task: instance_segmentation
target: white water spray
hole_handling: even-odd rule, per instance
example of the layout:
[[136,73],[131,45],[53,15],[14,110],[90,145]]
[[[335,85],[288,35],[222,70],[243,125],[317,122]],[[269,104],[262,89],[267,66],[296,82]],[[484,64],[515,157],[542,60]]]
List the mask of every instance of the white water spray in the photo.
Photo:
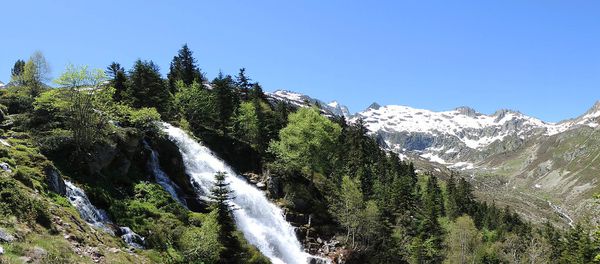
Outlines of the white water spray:
[[217,157],[206,147],[197,142],[182,130],[165,123],[164,130],[172,141],[178,146],[183,158],[186,170],[190,176],[192,181],[196,183],[198,194],[206,198],[214,184],[216,172],[225,172],[233,196],[232,205],[235,209],[233,213],[237,227],[242,231],[246,239],[257,248],[274,263],[305,264],[310,261],[319,262],[326,261],[321,258],[312,256],[302,250],[302,246],[296,237],[294,229],[284,218],[282,210],[270,202],[263,193],[236,174],[233,170]]

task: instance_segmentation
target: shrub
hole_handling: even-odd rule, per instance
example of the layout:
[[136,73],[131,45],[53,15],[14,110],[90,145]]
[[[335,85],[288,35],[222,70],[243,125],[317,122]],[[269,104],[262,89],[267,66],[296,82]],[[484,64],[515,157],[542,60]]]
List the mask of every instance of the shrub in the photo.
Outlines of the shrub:
[[5,105],[7,108],[9,114],[15,114],[27,112],[31,111],[33,108],[33,100],[27,92],[28,88],[26,87],[10,87],[7,92],[3,92],[0,97],[0,104]]
[[221,255],[225,248],[219,241],[219,234],[221,227],[217,219],[217,215],[216,211],[213,211],[206,216],[201,227],[195,227],[187,228],[182,235],[179,241],[179,245],[183,252],[185,260],[190,263],[218,263]]
[[16,182],[9,179],[0,178],[0,214],[4,217],[8,215],[14,216],[18,219],[31,225],[37,223],[48,228],[51,226],[51,218],[49,212],[46,211],[46,206],[43,205],[41,201],[27,195],[27,194]]
[[142,130],[147,131],[155,129],[155,122],[160,120],[161,116],[155,108],[142,108],[135,110],[130,113],[129,121],[133,126]]

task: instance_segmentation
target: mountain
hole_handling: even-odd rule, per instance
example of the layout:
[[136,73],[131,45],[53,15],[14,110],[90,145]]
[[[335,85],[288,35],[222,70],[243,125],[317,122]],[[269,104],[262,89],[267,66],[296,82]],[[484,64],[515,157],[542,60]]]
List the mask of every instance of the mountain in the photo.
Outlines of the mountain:
[[348,119],[351,115],[349,110],[346,106],[339,104],[336,100],[329,103],[326,103],[318,99],[313,98],[306,95],[290,91],[282,90],[278,90],[271,93],[266,93],[270,100],[276,100],[285,102],[295,106],[299,106],[303,107],[310,106],[316,106],[320,108],[324,114],[331,116],[342,116]]
[[[600,185],[597,178],[600,170],[600,131],[597,127],[600,122],[600,101],[581,116],[556,123],[546,122],[513,110],[501,109],[490,115],[483,114],[469,107],[461,107],[448,111],[438,112],[398,105],[381,105],[374,103],[364,110],[353,115],[330,109],[330,105],[318,104],[324,112],[345,116],[349,122],[362,122],[383,147],[398,153],[401,158],[413,161],[421,171],[439,175],[448,175],[452,170],[470,176],[480,197],[491,202],[510,206],[529,219],[537,222],[548,219],[570,223],[575,219],[600,209],[592,198],[594,193],[600,192]],[[286,101],[298,106],[315,105],[319,100],[297,93],[286,91],[277,91],[271,94],[272,98]]]

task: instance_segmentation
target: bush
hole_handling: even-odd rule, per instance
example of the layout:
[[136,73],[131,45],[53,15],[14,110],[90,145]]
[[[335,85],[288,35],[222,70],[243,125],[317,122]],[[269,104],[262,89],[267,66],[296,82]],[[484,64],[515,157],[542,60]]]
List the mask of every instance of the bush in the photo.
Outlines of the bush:
[[54,89],[45,92],[35,99],[33,106],[34,113],[32,123],[33,126],[37,127],[39,126],[47,129],[61,127],[67,119],[67,114],[69,106],[69,102],[64,98],[62,89]]
[[156,129],[155,122],[160,120],[161,116],[155,108],[140,108],[130,112],[129,121],[133,126],[140,129],[144,131],[148,131]]
[[5,92],[0,95],[0,104],[5,105],[7,108],[9,114],[15,114],[27,112],[33,110],[33,100],[27,92],[28,88],[26,87],[11,87]]
[[14,178],[22,183],[26,186],[36,190],[40,191],[43,189],[40,183],[40,181],[43,177],[43,176],[39,170],[25,166],[19,166],[16,171],[14,175]]
[[39,147],[41,152],[47,155],[54,155],[59,154],[64,157],[64,153],[70,153],[75,150],[74,144],[72,138],[72,134],[70,131],[63,129],[55,129],[43,134],[37,139]]
[[51,226],[51,215],[45,210],[46,206],[43,205],[41,201],[27,195],[25,191],[15,182],[9,179],[0,178],[0,214],[4,217],[12,215],[21,221],[25,222],[32,226],[37,223],[48,228]]
[[218,223],[216,210],[206,215],[201,227],[195,227],[187,228],[182,235],[178,243],[183,252],[185,260],[190,263],[218,263],[221,255],[225,248],[219,241],[219,235],[221,228],[220,224]]

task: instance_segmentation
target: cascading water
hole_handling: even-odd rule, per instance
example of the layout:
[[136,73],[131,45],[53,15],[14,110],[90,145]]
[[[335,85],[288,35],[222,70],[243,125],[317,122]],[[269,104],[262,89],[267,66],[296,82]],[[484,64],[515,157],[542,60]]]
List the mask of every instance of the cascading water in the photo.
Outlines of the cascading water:
[[89,224],[96,227],[101,228],[110,233],[114,235],[114,233],[107,225],[111,222],[107,214],[104,210],[99,209],[92,205],[84,191],[70,182],[65,180],[66,190],[66,194],[70,203],[76,208],[82,218]]
[[164,130],[172,141],[178,146],[184,161],[186,170],[198,188],[197,192],[206,199],[214,183],[214,176],[218,171],[227,173],[226,179],[231,189],[233,198],[231,202],[234,208],[233,213],[237,227],[242,231],[246,239],[257,248],[274,263],[293,263],[326,262],[326,260],[311,255],[303,251],[300,243],[297,238],[293,227],[284,219],[282,210],[270,202],[261,191],[245,181],[221,160],[212,153],[209,149],[197,142],[182,130],[164,122]]
[[128,227],[119,227],[119,230],[121,234],[121,238],[125,241],[125,243],[135,248],[142,249],[144,248],[143,244],[145,239],[141,236],[134,232]]
[[[105,211],[97,208],[91,203],[83,190],[72,183],[65,180],[66,190],[67,190],[66,194],[70,203],[76,208],[82,218],[89,224],[95,227],[100,228],[113,235],[116,233],[109,227],[113,224]],[[134,232],[128,227],[119,227],[120,237],[129,245],[135,248],[143,248],[144,238]]]
[[156,182],[160,185],[171,195],[173,199],[177,201],[183,206],[187,208],[187,204],[184,198],[179,195],[181,192],[179,186],[172,181],[161,168],[159,162],[158,155],[149,145],[145,140],[144,143],[144,147],[150,151],[151,151],[150,159],[148,162],[148,166],[149,170],[153,173]]

